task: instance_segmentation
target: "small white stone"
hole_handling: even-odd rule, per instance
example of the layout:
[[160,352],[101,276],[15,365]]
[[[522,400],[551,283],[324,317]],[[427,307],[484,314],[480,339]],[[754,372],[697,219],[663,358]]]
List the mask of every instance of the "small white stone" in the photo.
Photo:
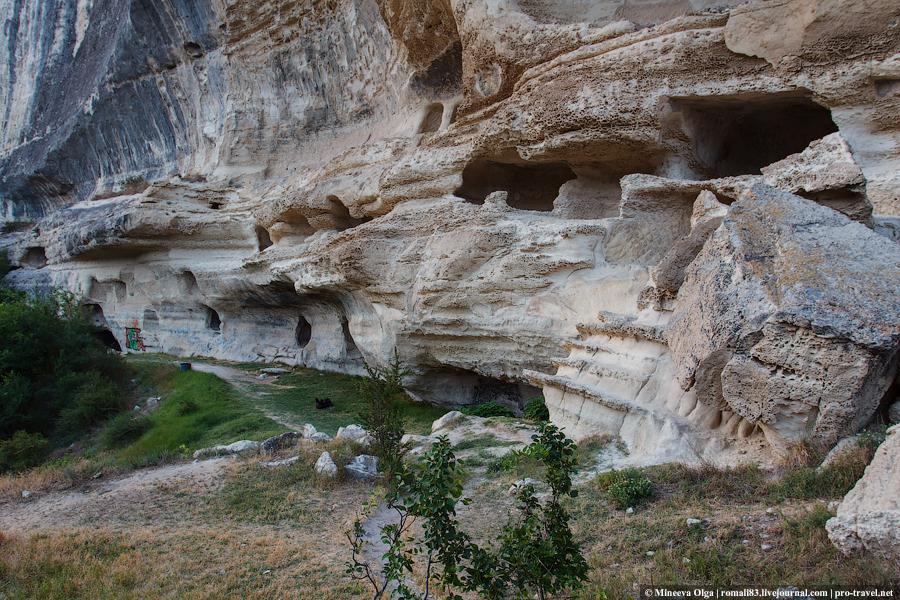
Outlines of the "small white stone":
[[31,492],[27,490],[23,490],[21,496],[22,494],[22,498],[26,499],[30,497],[31,497],[32,493]]
[[320,456],[315,465],[315,469],[316,473],[329,477],[334,477],[338,471],[337,466],[332,459],[329,452],[325,451]]
[[683,557],[682,562],[682,564],[688,564],[692,561],[689,558],[685,557]]
[[651,556],[651,557],[655,555],[655,552],[651,550],[652,551],[647,551],[646,554],[647,556]]
[[746,539],[743,539],[741,543],[746,546],[748,546],[750,543],[750,541]]
[[634,512],[634,511],[633,507],[628,507],[625,512],[628,514],[633,514]]
[[771,550],[773,546],[769,544],[762,544],[760,547],[761,550],[766,551]]
[[686,524],[689,526],[697,525],[703,522],[699,519],[692,518],[688,518],[687,520],[686,518]]

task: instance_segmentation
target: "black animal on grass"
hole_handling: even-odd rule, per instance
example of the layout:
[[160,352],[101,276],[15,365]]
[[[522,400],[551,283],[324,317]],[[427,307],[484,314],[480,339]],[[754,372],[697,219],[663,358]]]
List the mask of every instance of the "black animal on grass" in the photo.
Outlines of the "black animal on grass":
[[323,399],[315,398],[315,403],[316,409],[326,409],[334,406],[333,402],[328,398]]

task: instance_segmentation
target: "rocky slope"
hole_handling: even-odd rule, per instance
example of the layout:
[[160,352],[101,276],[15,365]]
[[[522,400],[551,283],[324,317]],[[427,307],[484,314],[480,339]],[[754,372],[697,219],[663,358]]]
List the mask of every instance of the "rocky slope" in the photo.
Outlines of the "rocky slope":
[[682,458],[729,462],[748,456],[770,460],[809,436],[830,444],[857,430],[892,401],[900,346],[900,8],[893,0],[771,0],[731,6],[711,0],[393,0],[317,0],[271,3],[254,0],[0,0],[6,23],[0,35],[3,125],[0,146],[0,199],[7,222],[26,224],[5,239],[17,269],[9,277],[18,286],[57,285],[81,293],[96,322],[106,325],[123,349],[281,362],[359,373],[365,361],[383,365],[395,350],[412,369],[408,389],[426,400],[460,406],[494,400],[518,408],[528,396],[546,394],[552,417],[576,436],[607,433],[622,436],[636,462]]

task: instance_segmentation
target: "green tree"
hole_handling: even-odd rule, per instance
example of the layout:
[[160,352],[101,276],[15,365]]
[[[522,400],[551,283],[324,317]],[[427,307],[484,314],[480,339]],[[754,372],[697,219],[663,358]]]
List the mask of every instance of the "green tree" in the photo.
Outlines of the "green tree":
[[395,352],[387,368],[383,369],[366,365],[367,377],[362,379],[356,386],[366,405],[359,415],[362,425],[373,439],[371,447],[373,454],[379,458],[380,469],[392,478],[403,469],[403,458],[406,451],[402,443],[405,427],[401,404],[397,396],[403,393],[402,379],[409,371],[403,367],[402,361]]
[[[123,407],[123,396],[115,381],[123,375],[123,365],[119,356],[108,354],[106,348],[93,337],[97,329],[89,320],[79,300],[71,293],[57,292],[44,297],[32,296],[0,286],[0,440],[10,439],[17,432],[42,435],[61,444],[82,433]],[[13,466],[0,464],[0,470]]]
[[[348,536],[353,553],[346,571],[355,579],[368,581],[373,587],[375,600],[390,592],[391,597],[426,600],[430,597],[432,579],[440,583],[448,599],[458,600],[462,597],[452,590],[475,592],[494,600],[507,597],[511,593],[518,597],[536,596],[542,599],[586,580],[588,568],[568,524],[569,516],[561,503],[564,497],[576,497],[577,491],[572,488],[571,475],[576,465],[575,444],[553,425],[545,422],[533,437],[533,442],[507,463],[509,467],[522,458],[535,459],[546,467],[544,477],[551,495],[543,504],[536,498],[534,485],[523,485],[517,493],[518,509],[503,529],[498,549],[477,546],[456,522],[456,507],[459,502],[468,503],[468,499],[461,499],[462,487],[457,461],[448,440],[442,436],[423,457],[418,467],[398,477],[398,488],[388,499],[388,505],[399,513],[398,523],[381,527],[382,540],[388,545],[382,576],[378,576],[372,567],[360,559],[364,542],[362,517],[356,519]],[[416,556],[423,559],[426,571],[425,590],[420,595],[407,584],[406,574],[411,573]],[[423,535],[411,545],[406,542],[413,518],[422,519]]]

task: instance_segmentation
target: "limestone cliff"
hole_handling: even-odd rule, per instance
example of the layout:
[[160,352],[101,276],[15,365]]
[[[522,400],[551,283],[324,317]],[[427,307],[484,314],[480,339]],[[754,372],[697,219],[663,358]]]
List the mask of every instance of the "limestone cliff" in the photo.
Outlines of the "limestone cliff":
[[459,406],[493,400],[515,407],[543,390],[554,418],[574,436],[608,432],[622,436],[636,460],[734,460],[749,449],[782,452],[808,435],[832,442],[864,425],[888,399],[900,349],[900,245],[900,7],[892,0],[765,0],[733,7],[713,0],[299,0],[273,3],[254,0],[0,0],[2,11],[0,201],[13,233],[4,237],[18,269],[9,276],[17,286],[58,285],[82,293],[96,321],[109,327],[122,349],[281,362],[358,373],[365,361],[383,364],[395,349],[413,370],[408,389],[426,400]]

